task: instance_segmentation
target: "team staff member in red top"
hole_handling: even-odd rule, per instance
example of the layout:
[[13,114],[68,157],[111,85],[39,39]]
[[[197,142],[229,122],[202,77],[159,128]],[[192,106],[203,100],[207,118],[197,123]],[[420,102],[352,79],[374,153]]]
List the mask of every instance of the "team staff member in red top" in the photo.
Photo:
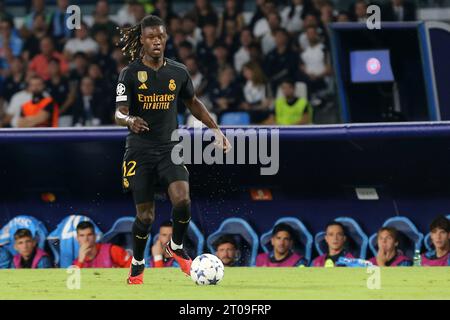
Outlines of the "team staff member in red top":
[[58,121],[58,108],[53,99],[44,92],[44,83],[42,79],[34,75],[30,80],[29,89],[32,95],[32,99],[21,106],[21,115],[17,122],[17,127],[57,127]]
[[78,224],[77,229],[77,240],[80,246],[78,258],[72,263],[81,268],[111,268],[115,267],[122,268],[127,268],[130,266],[132,257],[121,247],[116,245],[101,243],[96,243],[95,229],[92,223],[88,221],[85,221]]

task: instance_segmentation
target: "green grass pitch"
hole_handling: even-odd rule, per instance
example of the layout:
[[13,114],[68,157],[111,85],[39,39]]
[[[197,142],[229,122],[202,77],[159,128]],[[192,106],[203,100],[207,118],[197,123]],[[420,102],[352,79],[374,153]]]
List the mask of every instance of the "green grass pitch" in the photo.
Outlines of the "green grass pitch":
[[176,300],[215,299],[235,300],[240,299],[315,299],[450,299],[450,267],[422,268],[380,268],[381,289],[368,289],[367,282],[370,275],[365,268],[226,268],[223,280],[217,286],[197,286],[178,269],[174,268],[158,269],[145,269],[145,284],[141,286],[130,286],[125,283],[128,269],[81,269],[80,289],[67,289],[67,280],[69,276],[65,269],[39,270],[0,270],[0,299],[148,299]]

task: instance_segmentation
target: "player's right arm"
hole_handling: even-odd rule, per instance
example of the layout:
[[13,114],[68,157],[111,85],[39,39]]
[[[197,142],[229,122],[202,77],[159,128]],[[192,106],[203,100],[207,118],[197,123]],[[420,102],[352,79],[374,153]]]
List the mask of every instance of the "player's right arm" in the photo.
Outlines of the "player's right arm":
[[116,92],[116,105],[115,120],[118,125],[122,126],[126,126],[135,133],[149,131],[149,128],[147,122],[141,118],[137,116],[133,116],[129,114],[129,110],[130,104],[132,100],[133,86],[133,82],[131,76],[128,66],[121,71],[119,76],[118,81]]

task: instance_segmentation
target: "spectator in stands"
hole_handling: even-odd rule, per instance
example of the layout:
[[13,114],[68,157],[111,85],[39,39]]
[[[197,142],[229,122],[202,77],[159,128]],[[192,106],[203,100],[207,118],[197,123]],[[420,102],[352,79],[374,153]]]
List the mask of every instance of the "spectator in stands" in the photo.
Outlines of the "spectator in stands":
[[320,256],[316,258],[312,261],[311,266],[318,267],[334,267],[336,263],[340,257],[353,258],[353,255],[345,250],[345,244],[347,239],[345,234],[345,230],[344,226],[340,222],[333,221],[327,224],[326,229],[325,240],[328,248],[327,252]]
[[24,22],[23,27],[30,31],[34,30],[34,23],[36,16],[40,15],[44,17],[44,22],[47,24],[51,23],[50,22],[51,16],[45,12],[45,0],[32,0],[32,8],[29,14],[24,18]]
[[[254,37],[259,39],[266,34],[270,32],[270,28],[268,18],[269,13],[277,13],[276,3],[272,0],[263,0],[259,3],[260,13],[256,12],[252,20],[251,27],[253,24],[253,33]],[[257,15],[261,17],[258,20],[254,21],[253,20]]]
[[304,3],[304,0],[290,0],[290,5],[285,7],[281,12],[280,16],[282,21],[281,26],[289,32],[289,33],[294,34],[298,33],[302,30],[303,24],[303,20],[302,18],[303,14],[306,10]]
[[117,17],[117,21],[120,26],[131,25],[135,25],[137,22],[134,16],[134,6],[138,3],[134,0],[126,0],[124,5],[118,10]]
[[250,61],[250,45],[252,44],[253,40],[253,36],[250,28],[245,28],[241,31],[240,36],[240,47],[234,55],[234,67],[237,72],[240,73],[244,64]]
[[23,42],[14,26],[13,20],[1,20],[0,22],[0,78],[4,73],[1,69],[8,69],[13,57],[18,57],[21,53]]
[[211,71],[214,67],[215,63],[214,48],[217,43],[217,26],[209,22],[204,25],[202,29],[203,33],[203,40],[198,43],[196,50],[197,56],[200,62],[201,60],[203,64],[207,71]]
[[307,29],[311,27],[315,28],[317,32],[317,34],[321,35],[322,31],[319,27],[319,23],[318,19],[316,15],[311,13],[309,13],[304,16],[303,30],[300,34],[298,40],[299,47],[301,51],[305,50],[310,44],[308,40],[308,36],[306,32]]
[[450,221],[444,216],[440,216],[432,221],[430,228],[431,236],[431,240],[434,247],[434,250],[424,253],[421,258],[423,266],[450,266]]
[[280,29],[281,23],[281,19],[279,15],[275,10],[274,12],[270,12],[267,16],[267,19],[269,27],[269,32],[265,33],[261,38],[261,47],[263,54],[267,54],[272,50],[276,48],[275,33]]
[[69,75],[69,79],[71,83],[71,85],[75,86],[78,89],[82,78],[87,75],[88,68],[89,64],[89,60],[88,56],[84,53],[81,52],[77,52],[73,57],[73,65],[74,67],[71,71]]
[[145,0],[141,2],[137,2],[134,6],[133,4],[133,15],[136,22],[137,20],[138,24],[147,14],[146,5],[150,3],[147,2],[147,3],[144,2]]
[[187,59],[192,56],[194,56],[194,48],[192,44],[188,41],[184,41],[180,43],[178,47],[178,60],[183,63],[186,64]]
[[40,47],[41,53],[35,56],[31,61],[29,65],[29,69],[36,75],[40,77],[45,81],[50,80],[50,75],[48,67],[50,59],[54,58],[59,61],[62,74],[67,74],[69,68],[68,64],[63,55],[55,50],[52,38],[48,36],[41,39]]
[[18,92],[25,89],[26,85],[25,78],[25,65],[23,60],[20,56],[12,58],[10,66],[10,73],[4,80],[1,95],[6,101],[10,101],[11,97]]
[[226,20],[225,23],[225,30],[223,34],[221,35],[220,40],[226,47],[231,57],[232,57],[239,48],[240,44],[240,34],[235,23],[231,20]]
[[87,24],[81,21],[80,28],[75,30],[75,38],[69,39],[64,47],[64,54],[69,61],[73,55],[78,52],[82,52],[86,54],[91,57],[95,55],[98,51],[99,47],[98,43],[89,36]]
[[26,80],[27,85],[25,89],[14,94],[11,98],[5,113],[2,118],[1,125],[3,127],[17,127],[17,121],[20,117],[23,103],[24,104],[32,99],[31,86],[31,77],[28,77]]
[[[253,62],[259,65],[259,66],[263,65],[264,61],[264,57],[262,52],[260,44],[256,41],[255,41],[250,44],[249,49],[250,58],[248,62]],[[243,73],[243,66],[241,69],[241,76]]]
[[69,0],[57,0],[56,2],[57,6],[55,10],[51,16],[49,25],[50,29],[50,34],[55,40],[55,46],[58,51],[62,51],[63,48],[67,40],[72,37],[73,31],[67,26],[67,20],[70,19],[71,13],[66,12],[69,5]]
[[[7,8],[5,8],[4,0],[0,0],[0,20],[9,20],[13,19],[13,17],[7,10]],[[40,0],[42,1],[44,0]]]
[[334,7],[332,2],[328,1],[326,1],[322,6],[320,10],[320,16],[321,24],[325,27],[329,25],[330,23],[334,22]]
[[73,112],[72,108],[75,100],[76,92],[75,87],[71,86],[67,77],[62,75],[61,73],[59,61],[56,59],[52,58],[49,63],[49,67],[50,79],[45,83],[46,90],[53,99],[56,104],[57,104],[59,112],[59,116],[58,125],[61,127],[67,127],[72,125],[73,116]]
[[213,111],[216,115],[220,116],[224,112],[236,110],[240,102],[241,96],[240,90],[234,81],[235,79],[234,68],[227,66],[219,71],[218,81],[215,81],[211,87],[210,94],[211,101],[213,105]]
[[291,49],[289,35],[285,29],[280,28],[275,31],[275,38],[276,48],[270,51],[265,58],[264,67],[265,65],[265,73],[270,80],[271,89],[275,93],[283,78],[295,78],[297,74],[297,70],[292,66],[297,66],[299,62],[298,54]]
[[116,63],[112,57],[113,47],[111,42],[108,36],[106,29],[98,29],[94,36],[95,41],[98,45],[99,50],[98,51],[92,60],[97,64],[98,64],[106,78],[109,77],[114,73],[115,73]]
[[316,28],[311,26],[306,29],[307,39],[308,37],[308,46],[300,55],[301,60],[300,65],[301,78],[304,79],[307,84],[309,93],[312,95],[319,91],[327,88],[327,78],[331,73],[331,66],[328,53],[322,39],[320,38]]
[[[112,38],[118,34],[117,26],[109,17],[109,6],[107,0],[99,0],[96,4],[95,10],[93,14],[94,19],[94,23],[90,29],[91,35],[95,35],[98,29],[102,29],[106,30],[108,34],[108,38]],[[135,21],[140,21],[139,19]]]
[[33,26],[31,32],[25,39],[22,54],[23,58],[27,61],[31,60],[40,53],[40,45],[41,41],[44,37],[48,36],[48,24],[45,19],[45,14],[34,14]]
[[378,231],[377,236],[378,251],[377,255],[369,260],[372,264],[383,267],[406,266],[412,266],[412,261],[407,257],[397,248],[399,243],[398,238],[398,233],[396,229],[391,227],[383,227]]
[[152,267],[158,268],[165,267],[171,267],[176,266],[176,262],[174,258],[168,255],[165,249],[166,244],[170,241],[173,231],[172,221],[165,221],[160,225],[158,238],[155,242],[151,248],[152,257],[149,264],[151,268]]
[[219,24],[218,28],[221,38],[225,37],[226,31],[226,23],[229,22],[235,26],[238,33],[243,29],[245,25],[245,21],[241,9],[238,5],[237,0],[225,0],[225,4],[224,9],[219,18]]
[[176,32],[181,31],[182,31],[182,19],[177,15],[173,15],[167,23],[166,21],[167,33],[171,36],[173,36]]
[[193,85],[195,94],[203,101],[204,96],[206,93],[206,89],[208,86],[208,81],[206,77],[200,72],[198,65],[197,60],[195,56],[191,55],[185,60],[185,64],[192,80]]
[[238,246],[233,236],[229,235],[223,235],[216,240],[213,246],[216,250],[215,254],[222,262],[225,267],[231,267],[235,266],[239,259],[239,253]]
[[281,84],[282,95],[275,100],[275,115],[273,120],[276,125],[298,125],[311,124],[312,122],[313,109],[308,101],[305,97],[297,97],[295,90],[295,82],[289,79],[285,79]]
[[201,29],[197,26],[196,19],[195,15],[191,13],[188,13],[183,16],[182,23],[182,30],[186,37],[186,40],[190,42],[195,49],[197,45],[202,39],[202,29]]
[[280,223],[273,228],[271,240],[271,244],[273,248],[273,251],[269,253],[262,253],[257,256],[256,263],[256,267],[287,267],[306,266],[308,263],[306,259],[299,254],[293,251],[294,237],[294,231],[291,226],[285,223]]
[[253,14],[251,19],[247,26],[251,31],[252,29],[252,35],[256,24],[260,19],[264,18],[264,8],[263,10],[264,5],[267,0],[257,0],[255,1],[256,9],[253,10]]
[[171,3],[169,0],[155,0],[154,3],[155,10],[151,13],[157,16],[167,23],[168,22],[176,15],[173,11]]
[[381,9],[381,15],[383,21],[416,21],[416,8],[414,3],[406,0],[392,0],[385,4]]
[[252,61],[247,63],[243,67],[243,75],[246,82],[243,89],[243,101],[240,107],[250,113],[252,123],[263,123],[270,115],[270,108],[272,105],[272,94],[266,78],[260,66],[256,63]]
[[77,236],[76,238],[79,244],[79,249],[78,258],[72,263],[81,268],[110,268],[114,267],[127,268],[130,266],[132,258],[127,252],[127,251],[119,246],[106,243],[96,243],[96,236],[94,226],[91,222],[87,221],[78,223],[76,230]]
[[73,109],[73,124],[76,126],[98,126],[102,124],[102,119],[106,118],[105,117],[106,109],[104,102],[104,97],[101,95],[95,94],[95,89],[94,80],[87,76],[82,78],[80,86],[80,93],[77,97]]
[[340,11],[337,16],[336,21],[339,22],[350,22],[350,16],[348,12],[346,11]]
[[11,255],[7,249],[1,246],[0,247],[0,269],[7,269],[11,267],[12,259]]
[[12,268],[20,269],[23,268],[32,269],[51,268],[53,267],[52,262],[50,258],[46,252],[38,247],[36,241],[33,237],[31,232],[27,229],[18,229],[14,235],[14,248],[18,253],[14,256],[13,261]]
[[217,26],[218,24],[218,16],[214,9],[214,8],[211,3],[210,0],[195,0],[195,6],[193,10],[192,11],[193,16],[194,16],[196,21],[199,28],[202,29],[205,24],[207,23],[211,23]]
[[24,103],[21,107],[21,111],[20,116],[17,121],[17,127],[25,127],[29,128],[34,127],[58,127],[58,108],[55,104],[54,100],[44,92],[45,84],[43,80],[37,76],[33,76],[30,80],[30,91],[32,95],[31,100]]
[[353,21],[357,22],[366,23],[368,17],[367,14],[367,6],[366,0],[356,0],[353,10]]
[[229,61],[229,54],[228,47],[223,43],[218,42],[215,46],[213,51],[214,57],[214,63],[209,71],[209,77],[211,78],[217,79],[219,71],[222,69],[231,65]]

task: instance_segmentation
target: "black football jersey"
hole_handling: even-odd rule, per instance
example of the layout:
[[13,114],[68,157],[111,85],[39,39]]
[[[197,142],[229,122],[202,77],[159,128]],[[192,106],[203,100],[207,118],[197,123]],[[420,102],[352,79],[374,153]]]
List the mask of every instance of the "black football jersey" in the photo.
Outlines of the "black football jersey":
[[116,106],[124,105],[129,108],[129,114],[133,116],[138,116],[144,119],[148,124],[150,131],[137,134],[130,131],[126,144],[127,148],[141,148],[161,146],[170,146],[174,144],[171,140],[172,132],[178,128],[177,115],[177,99],[191,99],[194,95],[194,88],[186,66],[170,59],[165,58],[162,66],[157,71],[143,64],[142,59],[137,59],[122,70],[119,76],[116,92]]

